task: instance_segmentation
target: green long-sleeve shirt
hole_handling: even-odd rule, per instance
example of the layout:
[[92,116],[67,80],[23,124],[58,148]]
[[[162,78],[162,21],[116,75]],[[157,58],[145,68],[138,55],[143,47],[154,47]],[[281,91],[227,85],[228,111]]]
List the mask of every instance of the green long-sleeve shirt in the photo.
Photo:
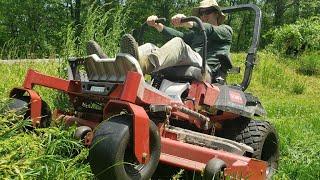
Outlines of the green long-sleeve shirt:
[[[207,63],[211,68],[211,69],[215,71],[217,66],[219,63],[218,59],[214,57],[217,54],[225,54],[230,55],[230,49],[232,41],[232,34],[233,32],[231,27],[227,25],[213,26],[208,23],[203,23],[207,36],[208,41],[207,52]],[[203,36],[200,30],[196,24],[194,24],[194,27],[190,29],[190,31],[184,33],[169,27],[165,26],[162,32],[163,35],[170,39],[174,37],[179,37],[183,39],[192,49],[201,55],[203,46]]]

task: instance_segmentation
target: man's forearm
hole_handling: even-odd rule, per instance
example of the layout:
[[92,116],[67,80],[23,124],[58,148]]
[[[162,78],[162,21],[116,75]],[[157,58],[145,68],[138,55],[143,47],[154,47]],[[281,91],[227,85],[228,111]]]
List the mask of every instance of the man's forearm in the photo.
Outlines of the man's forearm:
[[161,33],[170,38],[177,37],[183,38],[184,37],[184,33],[181,32],[175,29],[165,26],[164,26],[162,31],[161,32]]

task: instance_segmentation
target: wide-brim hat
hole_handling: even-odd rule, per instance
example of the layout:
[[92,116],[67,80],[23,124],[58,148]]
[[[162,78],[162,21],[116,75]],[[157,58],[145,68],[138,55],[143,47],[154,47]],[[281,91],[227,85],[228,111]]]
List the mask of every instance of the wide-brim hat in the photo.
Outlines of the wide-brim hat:
[[200,8],[201,9],[205,9],[212,8],[216,9],[219,15],[218,20],[218,25],[222,24],[224,21],[226,17],[224,13],[221,10],[217,2],[215,1],[217,0],[203,0],[202,2],[201,0],[199,7],[195,7],[192,12],[192,13],[194,16],[198,16],[199,17]]

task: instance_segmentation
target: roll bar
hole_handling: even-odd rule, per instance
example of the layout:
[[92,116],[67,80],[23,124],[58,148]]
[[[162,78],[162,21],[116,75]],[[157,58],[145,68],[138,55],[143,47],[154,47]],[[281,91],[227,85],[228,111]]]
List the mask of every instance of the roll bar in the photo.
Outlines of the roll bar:
[[238,5],[230,7],[226,7],[221,9],[223,13],[231,13],[241,11],[245,11],[250,10],[254,12],[255,14],[255,19],[253,35],[252,41],[246,57],[245,68],[245,70],[242,82],[239,86],[243,91],[246,90],[249,85],[251,81],[252,73],[256,61],[256,57],[257,49],[259,44],[260,36],[261,22],[262,16],[260,8],[256,5],[252,4],[244,4],[242,5]]
[[207,63],[207,35],[204,27],[202,22],[198,17],[194,16],[189,16],[191,17],[182,18],[181,21],[182,23],[192,21],[196,23],[199,27],[203,35],[203,47],[201,55],[202,57],[202,66],[201,71],[202,75],[204,75],[206,71],[205,68],[207,67],[205,66]]

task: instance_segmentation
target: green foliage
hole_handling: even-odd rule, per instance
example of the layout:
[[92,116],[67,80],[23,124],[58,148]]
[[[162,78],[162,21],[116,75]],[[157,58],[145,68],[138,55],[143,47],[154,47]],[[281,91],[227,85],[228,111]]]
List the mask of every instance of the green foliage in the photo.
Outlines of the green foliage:
[[306,88],[306,85],[303,83],[299,82],[295,82],[292,86],[292,92],[295,94],[302,94]]
[[254,13],[244,12],[237,12],[239,13],[230,14],[226,22],[228,24],[233,28],[233,37],[231,49],[232,51],[239,52],[247,51],[249,48],[251,44],[253,35],[254,17],[255,17]]
[[298,62],[299,66],[298,68],[298,72],[304,75],[309,75],[307,76],[315,75],[319,75],[320,73],[320,53],[314,52],[316,53],[309,53],[305,54],[300,57],[299,56]]
[[285,25],[279,28],[272,30],[268,32],[267,36],[271,38],[273,43],[270,45],[271,49],[275,52],[279,52],[282,54],[293,56],[296,56],[303,53],[305,51],[315,51],[320,50],[320,34],[318,33],[320,30],[320,17],[312,17],[308,19],[302,19],[298,21],[294,24]]
[[308,98],[294,98],[291,96],[280,95],[267,102],[269,116],[275,125],[279,133],[281,158],[278,172],[273,179],[318,179],[320,176],[319,172],[320,168],[319,160],[320,144],[318,140],[319,138],[319,131],[315,129],[320,127],[319,114],[317,110],[319,108],[319,104],[310,97]]
[[[133,29],[139,27],[141,23],[145,21],[148,16],[154,14],[169,19],[175,14],[180,13],[191,15],[192,7],[197,6],[200,1],[180,0],[165,0],[151,1],[147,0],[109,1],[90,1],[50,0],[44,1],[28,0],[24,1],[0,0],[0,58],[4,59],[27,58],[43,58],[52,57],[58,55],[66,54],[67,49],[71,49],[70,42],[74,43],[71,54],[83,54],[83,47],[88,39],[95,39],[104,46],[109,56],[113,56],[117,49],[118,40],[124,32],[129,32]],[[318,32],[317,25],[309,25],[319,23],[319,9],[320,2],[315,0],[301,1],[278,0],[276,1],[245,1],[241,0],[235,1],[230,1],[222,0],[218,3],[223,7],[241,4],[251,3],[256,4],[261,8],[263,17],[261,33],[264,35],[260,44],[263,47],[273,42],[273,34],[270,30],[286,24],[291,24],[296,22],[299,18],[310,19],[306,21],[302,20],[299,25],[306,27],[299,30],[299,34],[295,30],[291,32],[292,28],[287,27],[283,30],[295,40],[288,40],[287,44],[283,45],[275,46],[275,48],[288,46],[289,50],[288,53],[295,53],[305,46],[306,49],[313,49],[319,41],[319,37],[313,32]],[[247,50],[252,37],[253,13],[239,12],[229,16],[226,23],[231,25],[235,29],[234,33],[232,50],[237,51],[243,51]],[[146,41],[156,43],[163,43],[161,36],[154,30],[146,33]],[[277,39],[279,43],[284,38],[279,36]],[[314,15],[315,19],[309,18]],[[66,39],[70,40],[68,43]]]
[[62,53],[65,63],[68,57],[86,56],[86,45],[89,40],[94,40],[98,42],[109,57],[114,57],[119,50],[119,41],[121,37],[127,30],[126,26],[123,25],[127,23],[130,11],[129,7],[125,9],[123,6],[117,6],[106,11],[104,11],[104,7],[102,6],[91,5],[89,9],[84,14],[82,26],[82,31],[79,37],[76,36],[76,28],[72,23],[68,26],[66,35],[64,39],[64,49]]
[[131,10],[130,7],[124,8],[123,6],[119,6],[111,9],[106,12],[105,13],[101,7],[96,7],[92,6],[88,11],[83,30],[80,39],[81,39],[80,54],[87,54],[81,50],[85,50],[86,44],[89,40],[94,39],[101,45],[107,55],[113,58],[119,50],[119,41],[121,37],[127,30],[126,24],[129,18]]
[[301,48],[302,46],[303,38],[297,27],[293,25],[285,25],[281,28],[277,29],[272,33],[276,34],[274,36],[274,48],[277,50],[281,50],[279,51],[288,55],[291,55],[298,52]]
[[284,70],[281,65],[277,64],[277,62],[270,58],[270,60],[268,57],[268,59],[260,61],[260,63],[258,67],[257,67],[259,70],[259,76],[261,84],[269,87],[274,89],[275,90],[285,90],[289,88],[289,86],[288,82],[290,81],[291,77],[285,72],[285,68]]
[[1,26],[0,37],[0,46],[2,50],[0,57],[4,59],[25,58],[42,58],[50,56],[54,56],[57,52],[61,51],[62,46],[61,46],[66,27],[70,21],[68,17],[68,9],[66,8],[64,3],[58,0],[38,1],[33,0],[19,1],[7,0],[9,1],[0,1],[0,22]]
[[[0,114],[0,146],[2,147],[0,150],[0,170],[0,179],[16,179],[17,177],[20,179],[85,179],[92,178],[89,165],[85,163],[88,153],[88,149],[84,148],[80,141],[73,139],[74,127],[67,130],[60,128],[54,127],[46,129],[37,129],[33,132],[30,131],[26,132],[22,128],[25,123],[30,123],[30,120],[23,120],[23,117],[14,115],[13,113],[6,113],[6,115]],[[4,106],[2,101],[0,105]]]
[[[31,121],[25,120],[24,122],[23,120],[23,116],[21,115],[19,115],[19,113],[8,111],[8,109],[7,105],[10,101],[10,100],[5,98],[5,99],[0,102],[0,122],[1,126],[0,135],[0,141],[10,138],[16,134],[21,133],[23,133],[23,127],[29,126],[31,125]],[[25,110],[22,109],[18,111],[22,112],[20,114],[23,114]]]

